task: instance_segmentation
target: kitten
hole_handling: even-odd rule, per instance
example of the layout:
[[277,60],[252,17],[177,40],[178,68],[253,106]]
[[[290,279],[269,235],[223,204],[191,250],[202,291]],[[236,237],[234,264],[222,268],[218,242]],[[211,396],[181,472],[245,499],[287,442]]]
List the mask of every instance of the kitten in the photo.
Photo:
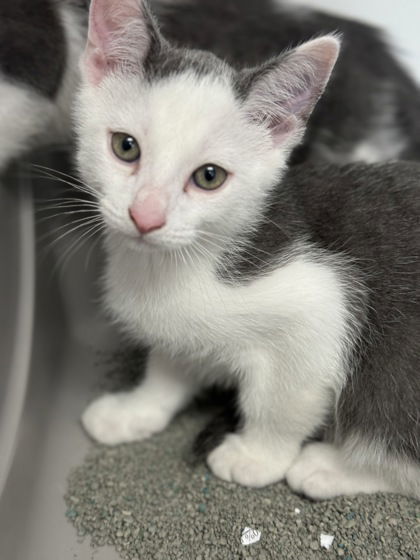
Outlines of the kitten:
[[[104,395],[91,404],[81,418],[88,433],[99,442],[112,445],[146,438],[164,429],[172,419],[202,388],[216,383],[237,388],[242,424],[238,432],[228,434],[206,459],[216,477],[258,488],[286,477],[291,487],[313,498],[325,498],[344,493],[398,491],[420,498],[419,370],[420,284],[420,165],[406,163],[370,166],[355,164],[341,168],[303,164],[287,169],[291,152],[302,140],[305,124],[329,78],[339,51],[339,41],[332,35],[312,40],[255,68],[238,71],[208,52],[174,48],[160,33],[145,1],[121,0],[117,10],[111,0],[95,0],[91,10],[88,42],[83,61],[83,83],[76,108],[79,166],[84,179],[96,190],[106,231],[105,303],[112,316],[134,340],[150,346],[144,381],[131,392]],[[327,426],[325,441],[303,445],[314,433]]]
[[[156,0],[152,7],[159,16],[165,35],[181,46],[207,49],[226,60],[237,69],[258,64],[287,48],[322,34],[338,31],[343,33],[342,53],[329,88],[312,115],[304,141],[294,151],[291,163],[320,160],[341,163],[360,160],[373,162],[394,159],[420,159],[420,93],[418,87],[396,61],[378,31],[367,25],[314,10],[298,7],[276,0],[194,0],[175,2]],[[16,2],[3,2],[0,8],[0,92],[2,99],[0,130],[2,141],[0,168],[32,146],[42,144],[68,143],[71,133],[69,114],[79,75],[77,65],[86,33],[85,16],[88,0],[20,0]]]

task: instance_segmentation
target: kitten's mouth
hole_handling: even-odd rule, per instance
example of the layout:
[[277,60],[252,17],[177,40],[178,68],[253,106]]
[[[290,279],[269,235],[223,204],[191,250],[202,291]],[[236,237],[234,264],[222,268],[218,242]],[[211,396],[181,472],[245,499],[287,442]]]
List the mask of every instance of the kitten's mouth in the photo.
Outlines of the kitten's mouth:
[[131,247],[138,251],[148,250],[152,251],[155,250],[163,249],[162,244],[155,241],[147,235],[128,236],[128,241]]
[[172,239],[163,240],[146,233],[145,235],[140,235],[136,237],[132,236],[126,236],[129,246],[133,249],[139,252],[149,251],[150,252],[170,252],[186,248],[189,245],[185,241]]
[[179,236],[175,235],[160,235],[156,232],[152,232],[144,234],[122,231],[118,228],[110,227],[110,233],[118,238],[121,245],[129,248],[137,252],[168,252],[180,250],[186,250],[194,244],[194,236],[188,235]]
[[118,228],[114,227],[109,227],[109,233],[110,237],[116,239],[118,244],[121,248],[127,247],[131,250],[138,252],[151,251],[156,251],[163,248],[161,244],[156,242],[152,240],[146,235],[135,234],[130,232],[124,231]]

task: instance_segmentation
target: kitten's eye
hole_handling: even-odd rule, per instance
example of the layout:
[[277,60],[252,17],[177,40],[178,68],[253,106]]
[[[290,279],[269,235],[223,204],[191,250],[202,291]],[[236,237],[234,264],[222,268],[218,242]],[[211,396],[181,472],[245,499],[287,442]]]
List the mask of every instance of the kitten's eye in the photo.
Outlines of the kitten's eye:
[[225,181],[227,177],[228,173],[222,168],[218,166],[211,164],[206,164],[195,171],[192,176],[194,183],[199,187],[203,189],[210,190],[216,189],[220,187]]
[[114,153],[117,157],[125,162],[132,163],[136,161],[140,158],[140,148],[135,138],[126,133],[120,132],[116,132],[112,134],[111,145]]

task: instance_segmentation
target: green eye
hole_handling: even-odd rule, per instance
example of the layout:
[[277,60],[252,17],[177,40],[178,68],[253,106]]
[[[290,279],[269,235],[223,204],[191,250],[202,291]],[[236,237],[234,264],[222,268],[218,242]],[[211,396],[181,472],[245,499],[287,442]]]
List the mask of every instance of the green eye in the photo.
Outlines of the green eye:
[[112,149],[114,153],[117,157],[125,162],[132,163],[136,161],[140,158],[140,148],[136,139],[132,136],[126,133],[120,132],[116,132],[112,134],[111,143]]
[[219,188],[225,181],[227,177],[228,173],[222,168],[216,165],[210,164],[206,164],[195,171],[192,176],[194,183],[199,187],[203,189],[209,190],[213,190]]

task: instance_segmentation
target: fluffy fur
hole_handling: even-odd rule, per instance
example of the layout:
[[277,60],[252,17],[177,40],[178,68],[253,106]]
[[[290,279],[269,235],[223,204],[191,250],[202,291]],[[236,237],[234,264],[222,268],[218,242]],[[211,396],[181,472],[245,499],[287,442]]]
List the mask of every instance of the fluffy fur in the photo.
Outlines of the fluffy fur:
[[[84,79],[76,111],[79,141],[78,162],[84,178],[96,191],[106,229],[105,301],[109,311],[133,339],[151,346],[144,381],[132,391],[105,395],[92,403],[81,418],[88,433],[102,443],[112,444],[142,439],[162,430],[198,391],[214,383],[237,388],[242,422],[239,430],[226,436],[206,459],[218,477],[250,486],[263,486],[286,477],[292,487],[316,499],[344,493],[394,490],[420,497],[418,333],[420,328],[419,197],[420,168],[407,164],[368,167],[359,165],[342,168],[298,166],[287,172],[287,158],[302,138],[305,123],[329,77],[339,45],[332,36],[307,43],[256,69],[238,72],[208,53],[175,49],[162,39],[153,18],[140,0],[122,1],[116,20],[109,16],[107,0],[94,0],[90,23],[107,21],[91,35],[83,66]],[[134,7],[150,37],[137,68],[114,55],[133,47],[132,38],[118,50],[113,43],[125,13],[130,22]],[[152,199],[164,211],[165,223],[142,235],[129,215],[133,205],[151,204]],[[195,169],[210,162],[229,171],[225,184],[212,192],[198,188],[190,178]],[[141,148],[141,159],[127,165],[111,152],[111,133],[123,131],[136,138]],[[303,442],[325,427],[325,442],[302,447]]]

